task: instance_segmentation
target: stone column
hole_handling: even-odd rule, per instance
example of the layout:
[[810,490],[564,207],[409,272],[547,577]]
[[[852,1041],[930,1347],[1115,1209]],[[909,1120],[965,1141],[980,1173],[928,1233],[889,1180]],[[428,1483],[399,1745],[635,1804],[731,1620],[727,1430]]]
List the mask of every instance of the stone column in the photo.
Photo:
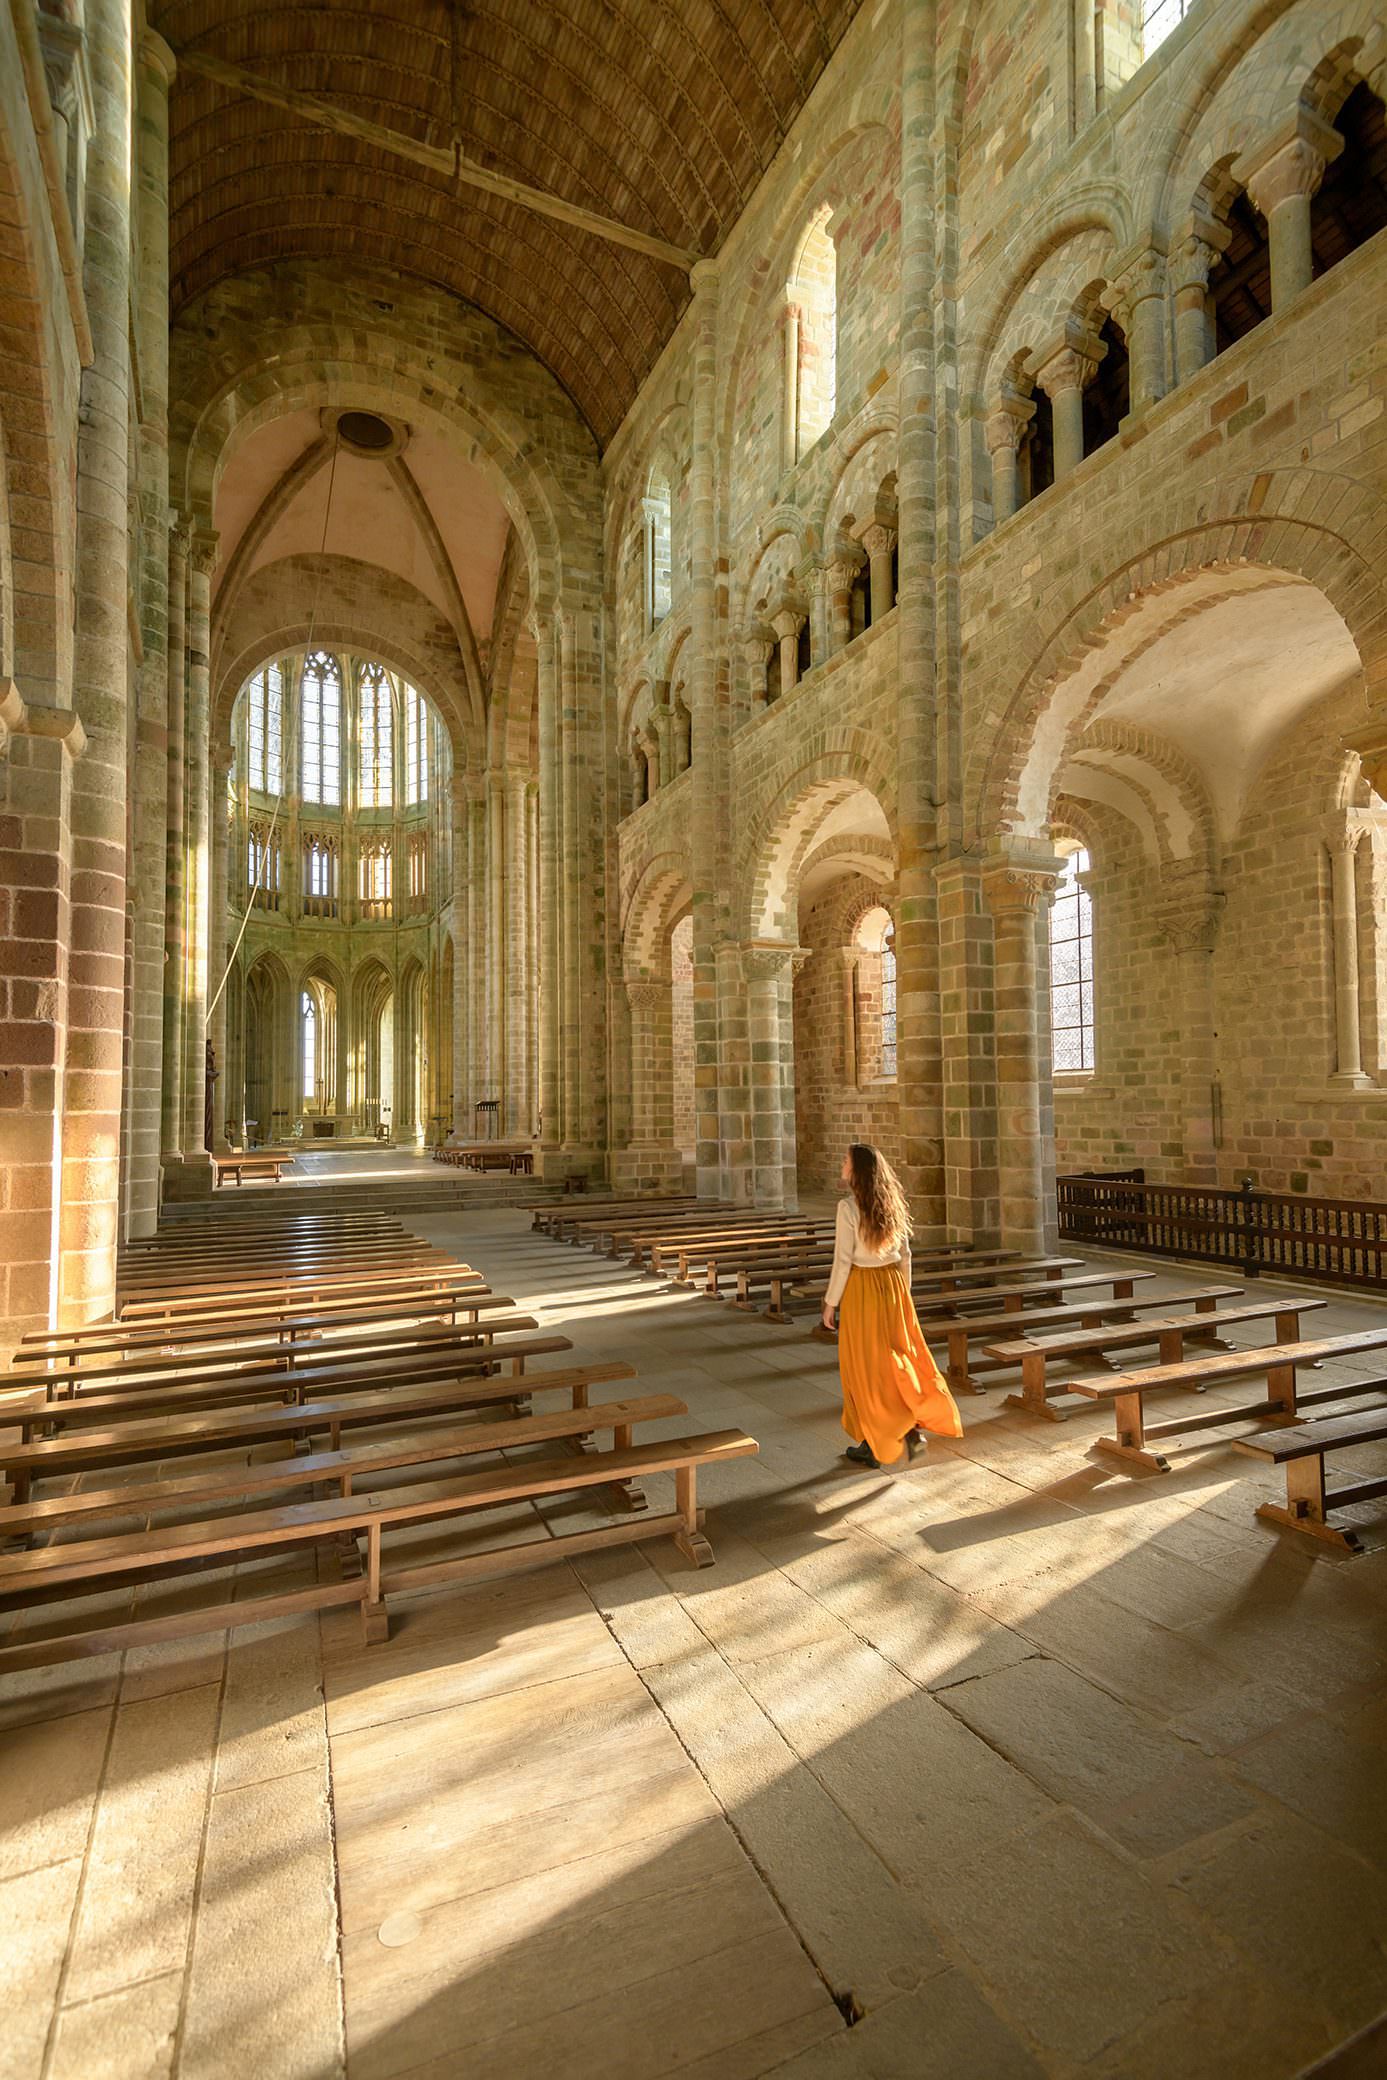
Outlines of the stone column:
[[1364,1073],[1362,1059],[1357,882],[1357,854],[1363,826],[1340,823],[1326,832],[1331,865],[1331,892],[1333,935],[1336,1050],[1335,1082],[1356,1088],[1368,1087],[1373,1080]]
[[671,985],[666,981],[642,977],[628,977],[625,986],[630,1013],[631,1055],[631,1141],[633,1146],[664,1150],[672,1148],[673,1132],[671,1038]]
[[827,565],[817,563],[809,573],[810,631],[810,647],[811,669],[822,663],[829,653],[830,578]]
[[89,0],[85,27],[96,122],[87,155],[84,287],[93,343],[93,362],[82,374],[76,460],[76,560],[73,703],[87,735],[87,754],[73,767],[70,939],[62,1142],[60,1313],[65,1325],[97,1319],[113,1310],[115,1289],[124,1011],[127,775],[128,537],[131,252],[132,22],[129,0]]
[[527,996],[528,886],[526,834],[527,824],[528,777],[521,771],[506,775],[505,822],[506,859],[505,878],[505,1013],[506,1057],[504,1131],[511,1139],[528,1136],[530,1125],[527,1114]]
[[1232,238],[1229,226],[1203,215],[1192,222],[1171,255],[1170,276],[1175,298],[1175,345],[1177,381],[1184,382],[1214,358],[1217,350],[1214,315],[1208,292],[1211,269]]
[[715,497],[718,347],[719,273],[715,263],[700,260],[692,270],[692,414],[690,464],[690,700],[697,753],[690,812],[696,1177],[699,1196],[714,1197],[722,1190],[721,1093],[728,1074],[717,956],[727,931],[727,819],[730,784],[726,705],[720,694],[717,528]]
[[218,746],[212,758],[209,815],[210,865],[209,1009],[208,1028],[218,1080],[213,1118],[213,1148],[222,1152],[226,1146],[225,1124],[229,1089],[227,1070],[227,989],[224,983],[228,949],[228,881],[230,830],[228,799],[229,758],[226,750]]
[[183,1056],[185,932],[185,728],[186,638],[189,531],[181,522],[171,525],[168,550],[167,737],[167,833],[165,857],[161,1167],[169,1172],[181,1162],[183,1119]]
[[169,552],[168,401],[168,98],[174,67],[173,54],[160,36],[146,29],[140,40],[136,93],[140,273],[136,302],[140,366],[138,594],[142,655],[138,670],[131,893],[133,901],[129,1167],[125,1197],[129,1232],[139,1237],[153,1233],[158,1215],[164,1020],[165,890],[168,811]]
[[828,653],[835,654],[846,648],[851,640],[851,605],[853,584],[866,559],[860,552],[856,556],[838,555],[828,567],[827,574],[829,593],[829,624]]
[[1035,379],[1051,400],[1053,410],[1055,479],[1058,483],[1084,459],[1083,412],[1083,390],[1091,380],[1106,349],[1094,336],[1080,342],[1068,340],[1039,360]]
[[994,524],[1000,524],[1014,514],[1018,507],[1018,457],[1022,436],[1036,409],[1033,399],[1024,397],[1012,390],[1005,390],[996,409],[987,417],[985,428],[985,439],[992,463]]
[[1268,225],[1273,311],[1279,312],[1309,285],[1313,277],[1310,204],[1321,183],[1325,168],[1344,148],[1341,134],[1302,106],[1270,138],[1235,164],[1233,172]]
[[657,754],[659,785],[665,787],[672,783],[676,775],[674,748],[673,712],[667,697],[668,687],[661,689],[665,698],[656,701],[651,710],[651,724],[655,737]]
[[1166,394],[1168,388],[1167,323],[1166,319],[1168,282],[1165,252],[1155,244],[1135,250],[1113,270],[1115,278],[1107,302],[1128,344],[1130,411],[1139,413]]
[[812,949],[796,947],[790,950],[790,958],[777,981],[780,1027],[782,1205],[789,1212],[798,1211],[798,1178],[794,985],[797,977],[812,957]]
[[183,1163],[178,1186],[185,1197],[211,1191],[211,1166],[205,1150],[206,1049],[210,943],[210,685],[209,678],[211,577],[217,558],[217,536],[208,526],[194,533],[190,561],[187,635],[185,829],[184,859],[185,915],[183,1094]]
[[771,618],[771,625],[779,642],[780,654],[780,692],[782,698],[798,684],[798,660],[799,630],[803,616],[799,608],[783,605]]
[[842,1068],[843,1084],[849,1089],[856,1089],[859,1078],[859,1065],[857,1055],[856,985],[860,954],[856,945],[839,949],[841,998]]
[[487,963],[486,1015],[489,1086],[485,1096],[498,1098],[497,1132],[504,1131],[506,1119],[506,1014],[508,950],[506,871],[506,782],[500,770],[487,772],[485,798],[487,903],[486,921]]
[[563,1174],[558,1154],[563,1138],[562,1082],[560,1048],[562,1025],[561,936],[560,756],[556,635],[553,613],[537,611],[531,620],[538,660],[537,696],[539,713],[539,889],[540,951],[540,1065],[543,1167],[545,1177]]
[[1175,958],[1177,976],[1175,995],[1180,1036],[1182,1182],[1215,1185],[1218,1173],[1216,1088],[1218,1076],[1214,974],[1214,954],[1224,898],[1200,875],[1183,883],[1178,876],[1166,875],[1166,886],[1157,892],[1155,912],[1156,925]]
[[[757,1206],[779,1209],[785,1206],[786,1157],[785,1098],[787,1083],[793,1091],[793,1027],[785,1022],[785,997],[793,978],[793,955],[799,950],[787,944],[764,942],[745,946],[742,953],[749,1046],[749,1102],[753,1201]],[[788,1038],[788,1080],[784,1055]]]
[[752,623],[743,631],[742,650],[747,695],[741,720],[749,719],[751,714],[764,707],[767,700],[768,670],[776,639],[772,630],[760,623]]
[[934,873],[939,924],[940,996],[945,1183],[948,1233],[995,1246],[999,1238],[998,1115],[996,1016],[992,926],[979,859],[966,855],[941,860]]
[[467,1110],[471,1081],[470,1028],[469,1023],[475,972],[474,952],[469,931],[468,900],[467,791],[465,775],[455,772],[451,782],[451,840],[454,973],[452,1093],[453,1097],[453,1130],[458,1140],[465,1142],[473,1138]]
[[526,968],[527,1071],[525,1133],[527,1137],[533,1135],[540,1113],[540,1066],[541,1044],[540,995],[540,892],[539,789],[537,780],[530,780],[526,792],[526,859],[527,889],[525,958]]
[[[902,0],[902,84],[899,434],[897,480],[899,548],[897,751],[898,898],[896,912],[899,1114],[904,1181],[922,1242],[939,1236],[944,1213],[937,927],[931,869],[938,840],[939,739],[936,668],[936,605],[938,432],[935,413],[935,337],[937,204],[933,137],[935,118],[935,7],[930,0]],[[889,586],[889,559],[882,557],[872,569],[873,621],[877,615],[878,577]]]
[[871,625],[877,624],[894,605],[892,593],[892,555],[896,542],[896,532],[878,522],[864,529],[860,539],[869,561],[869,600]]
[[583,1008],[582,991],[584,862],[580,834],[583,813],[579,718],[576,685],[576,631],[572,612],[564,611],[558,616],[562,766],[562,879],[557,893],[561,908],[563,996],[562,1055],[564,1150],[577,1151],[582,1145]]
[[475,1107],[479,1100],[493,1096],[488,1014],[489,992],[494,963],[488,941],[487,827],[485,782],[479,774],[466,776],[466,833],[468,934],[473,972],[468,1008],[470,1082],[464,1097],[467,1139],[481,1129]]
[[998,1158],[1001,1235],[1005,1245],[1029,1251],[1042,1250],[1052,1216],[1045,1195],[1046,1151],[1042,1137],[1040,999],[1044,980],[1037,959],[1037,914],[1042,900],[1048,903],[1058,876],[1058,864],[1044,865],[1006,861],[990,868],[985,888],[993,919],[998,1103]]
[[801,311],[794,299],[794,284],[786,284],[787,301],[785,313],[781,432],[781,473],[791,470],[798,458],[798,409]]

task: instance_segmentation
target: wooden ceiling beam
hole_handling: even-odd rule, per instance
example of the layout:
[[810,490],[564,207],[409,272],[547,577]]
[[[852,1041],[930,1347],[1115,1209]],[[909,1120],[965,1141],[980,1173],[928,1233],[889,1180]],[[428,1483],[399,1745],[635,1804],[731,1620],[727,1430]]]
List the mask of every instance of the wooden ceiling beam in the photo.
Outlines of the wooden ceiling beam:
[[700,256],[520,181],[492,171],[467,158],[459,148],[441,148],[414,139],[316,96],[278,85],[257,73],[206,53],[184,50],[177,52],[178,70],[206,78],[234,94],[265,102],[319,126],[416,163],[459,184],[472,187],[688,272]]

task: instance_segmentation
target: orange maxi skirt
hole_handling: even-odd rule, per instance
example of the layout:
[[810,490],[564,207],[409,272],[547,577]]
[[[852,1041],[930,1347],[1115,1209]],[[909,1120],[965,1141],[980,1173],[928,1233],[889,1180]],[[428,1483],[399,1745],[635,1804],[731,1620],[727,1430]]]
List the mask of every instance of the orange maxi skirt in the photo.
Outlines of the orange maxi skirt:
[[839,1311],[839,1360],[843,1399],[842,1427],[855,1442],[865,1441],[879,1462],[889,1465],[901,1457],[904,1437],[914,1426],[941,1436],[962,1436],[962,1423],[956,1404],[924,1340],[908,1286],[899,1264],[874,1267],[854,1266],[850,1271]]

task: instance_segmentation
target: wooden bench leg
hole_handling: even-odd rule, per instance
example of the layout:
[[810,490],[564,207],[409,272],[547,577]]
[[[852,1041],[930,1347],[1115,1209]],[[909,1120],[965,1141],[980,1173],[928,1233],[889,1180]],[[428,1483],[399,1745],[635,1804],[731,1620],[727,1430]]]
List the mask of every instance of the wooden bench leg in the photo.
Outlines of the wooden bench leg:
[[1326,1495],[1324,1457],[1322,1453],[1285,1463],[1287,1501],[1285,1506],[1269,1503],[1260,1504],[1255,1512],[1259,1519],[1306,1533],[1340,1551],[1356,1553],[1362,1550],[1358,1534],[1351,1529],[1341,1529],[1327,1522],[1327,1509],[1332,1499]]
[[366,1593],[362,1603],[362,1619],[363,1641],[367,1644],[383,1643],[389,1637],[388,1615],[381,1594],[381,1528],[379,1524],[372,1524],[367,1527],[368,1548]]
[[1095,1449],[1126,1464],[1140,1467],[1148,1471],[1164,1473],[1170,1471],[1170,1462],[1160,1454],[1146,1448],[1142,1396],[1140,1392],[1114,1396],[1114,1409],[1116,1437],[1096,1440]]
[[674,1542],[683,1555],[698,1569],[712,1565],[714,1557],[711,1547],[701,1530],[701,1517],[696,1500],[696,1466],[688,1466],[676,1469],[676,1489],[677,1509],[681,1522],[680,1528],[674,1535]]
[[1053,1421],[1065,1420],[1068,1412],[1052,1405],[1047,1398],[1046,1372],[1047,1354],[1043,1349],[1025,1355],[1022,1360],[1022,1385],[1020,1390],[1009,1393],[1005,1398],[1004,1404]]

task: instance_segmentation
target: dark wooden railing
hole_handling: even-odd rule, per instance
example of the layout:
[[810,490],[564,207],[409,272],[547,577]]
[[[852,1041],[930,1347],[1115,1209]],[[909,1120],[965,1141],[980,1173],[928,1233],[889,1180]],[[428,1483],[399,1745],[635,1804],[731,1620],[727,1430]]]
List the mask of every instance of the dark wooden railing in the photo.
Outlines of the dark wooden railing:
[[1064,1175],[1057,1180],[1060,1237],[1071,1242],[1207,1262],[1253,1278],[1261,1271],[1376,1290],[1387,1288],[1387,1204],[1264,1192],[1246,1186],[1239,1190],[1148,1183],[1141,1169],[1131,1171]]

